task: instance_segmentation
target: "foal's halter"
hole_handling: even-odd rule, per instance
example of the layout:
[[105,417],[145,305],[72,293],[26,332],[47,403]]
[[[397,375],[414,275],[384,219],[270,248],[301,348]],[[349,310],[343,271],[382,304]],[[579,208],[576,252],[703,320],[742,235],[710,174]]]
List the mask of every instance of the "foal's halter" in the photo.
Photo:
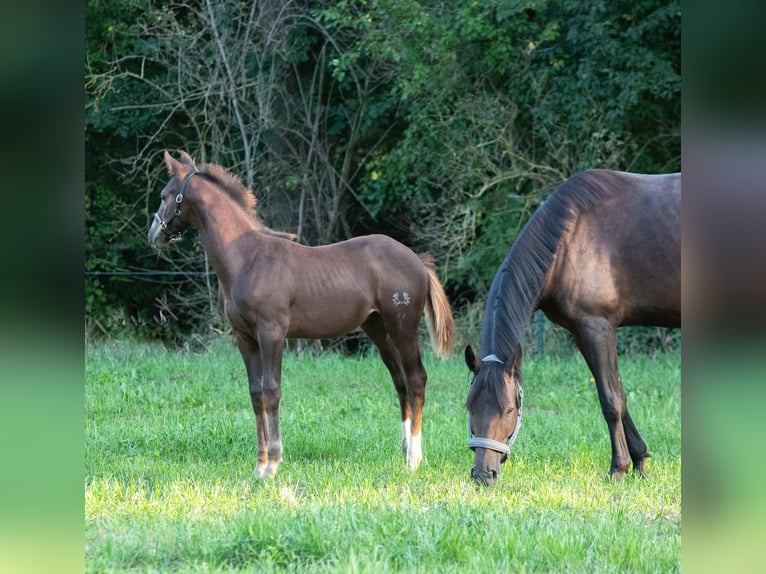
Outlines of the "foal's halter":
[[172,216],[168,219],[164,220],[160,217],[159,212],[155,212],[154,219],[158,221],[160,225],[160,231],[169,236],[170,241],[176,241],[181,238],[182,232],[173,233],[166,228],[176,217],[180,215],[180,209],[186,188],[191,177],[200,172],[194,170],[185,176],[182,182],[180,190],[175,199],[176,207]]
[[[501,463],[506,461],[510,454],[511,448],[517,437],[521,426],[522,420],[523,389],[520,384],[516,384],[517,421],[514,431],[505,443],[486,438],[478,437],[474,436],[471,430],[470,416],[468,422],[468,446],[472,451],[476,448],[483,448],[495,451],[502,454]],[[496,355],[492,354],[482,359],[482,362],[492,361],[504,364]]]

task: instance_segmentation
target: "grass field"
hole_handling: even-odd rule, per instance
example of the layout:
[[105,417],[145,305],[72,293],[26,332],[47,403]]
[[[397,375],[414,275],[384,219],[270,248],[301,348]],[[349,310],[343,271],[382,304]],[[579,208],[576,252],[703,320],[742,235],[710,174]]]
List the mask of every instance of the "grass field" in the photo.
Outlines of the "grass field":
[[450,572],[672,572],[681,569],[681,395],[679,354],[622,358],[621,371],[632,416],[653,454],[646,481],[629,475],[616,484],[606,479],[610,456],[609,438],[589,372],[581,356],[525,360],[525,424],[495,488],[476,488],[468,477],[473,455],[467,448],[465,399],[469,377],[462,360],[423,359],[429,374],[423,436],[424,462],[415,474],[406,471],[401,453],[398,401],[384,366],[377,358],[345,358],[332,353],[314,357],[285,356],[281,415],[285,458],[276,477],[265,483],[250,477],[255,464],[254,423],[243,364],[231,342],[223,337],[209,353],[171,352],[154,345],[118,342],[87,347],[85,462],[86,567],[89,572]]

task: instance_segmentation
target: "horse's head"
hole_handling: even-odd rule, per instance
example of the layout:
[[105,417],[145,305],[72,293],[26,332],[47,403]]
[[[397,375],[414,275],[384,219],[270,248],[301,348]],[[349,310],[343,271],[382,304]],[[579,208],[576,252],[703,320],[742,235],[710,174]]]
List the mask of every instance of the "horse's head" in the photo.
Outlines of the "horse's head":
[[182,208],[185,191],[191,177],[199,172],[192,158],[185,152],[181,151],[181,158],[180,162],[171,157],[166,150],[164,156],[165,162],[171,178],[161,192],[161,203],[155,214],[148,233],[148,240],[151,246],[160,249],[167,247],[171,242],[180,239],[182,231],[189,223]]
[[469,412],[469,438],[468,445],[474,452],[474,465],[470,472],[473,480],[480,484],[491,485],[495,483],[500,471],[500,465],[506,461],[521,424],[522,390],[521,359],[521,350],[519,346],[513,355],[503,360],[492,354],[478,360],[469,345],[465,351],[466,364],[474,375],[466,401],[466,407]]

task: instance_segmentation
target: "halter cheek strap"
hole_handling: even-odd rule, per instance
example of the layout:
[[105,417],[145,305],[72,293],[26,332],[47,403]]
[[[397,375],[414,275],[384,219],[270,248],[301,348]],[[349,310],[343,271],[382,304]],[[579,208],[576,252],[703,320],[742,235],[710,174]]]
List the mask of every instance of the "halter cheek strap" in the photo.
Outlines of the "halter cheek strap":
[[178,239],[180,238],[181,233],[172,233],[167,230],[167,226],[178,216],[180,215],[180,209],[184,196],[185,191],[190,179],[200,172],[194,170],[185,176],[182,182],[180,190],[175,199],[176,204],[176,208],[172,216],[168,220],[163,220],[160,216],[158,212],[155,212],[154,217],[159,223],[161,232],[169,236],[171,240]]
[[[486,438],[479,437],[475,437],[471,431],[470,422],[470,416],[468,423],[468,446],[470,449],[481,448],[492,450],[503,454],[503,462],[510,454],[511,448],[517,438],[522,422],[522,414],[523,392],[521,385],[516,385],[517,420],[515,428],[512,434],[506,443],[501,442]],[[482,362],[493,362],[505,364],[497,355],[493,353],[482,358]]]

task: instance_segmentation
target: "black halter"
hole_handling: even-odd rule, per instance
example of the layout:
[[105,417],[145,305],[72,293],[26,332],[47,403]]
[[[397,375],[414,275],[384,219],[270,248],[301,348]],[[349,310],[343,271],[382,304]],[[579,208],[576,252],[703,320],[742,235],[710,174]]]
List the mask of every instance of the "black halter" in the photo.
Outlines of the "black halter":
[[163,220],[160,216],[158,212],[155,212],[154,217],[159,223],[161,232],[169,236],[170,240],[172,241],[180,239],[182,232],[174,233],[170,232],[167,227],[176,217],[180,215],[180,208],[187,185],[192,176],[199,173],[198,171],[194,170],[185,176],[182,182],[180,191],[175,198],[176,208],[172,216],[168,220]]

